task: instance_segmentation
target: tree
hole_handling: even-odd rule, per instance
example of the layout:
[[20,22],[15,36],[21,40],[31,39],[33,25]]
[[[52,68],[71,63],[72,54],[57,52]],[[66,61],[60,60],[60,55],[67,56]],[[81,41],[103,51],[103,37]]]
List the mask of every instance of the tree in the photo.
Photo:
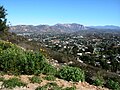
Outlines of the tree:
[[77,53],[79,49],[75,44],[74,47],[72,49],[73,54],[76,58],[77,54]]
[[4,32],[8,31],[8,26],[6,25],[7,21],[6,16],[7,14],[5,8],[2,6],[0,6],[0,32]]

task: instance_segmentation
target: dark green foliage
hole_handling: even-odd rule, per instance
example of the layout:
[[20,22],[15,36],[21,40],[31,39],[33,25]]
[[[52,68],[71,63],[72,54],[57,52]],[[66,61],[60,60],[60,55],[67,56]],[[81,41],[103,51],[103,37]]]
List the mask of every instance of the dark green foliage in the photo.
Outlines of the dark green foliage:
[[1,32],[6,32],[8,30],[8,26],[6,25],[7,21],[6,16],[6,14],[7,16],[6,11],[3,6],[0,6],[0,32],[3,31]]
[[35,89],[36,90],[47,90],[47,87],[45,86],[40,86]]
[[50,83],[45,84],[47,85],[37,87],[35,90],[76,90],[76,87],[68,87],[64,88],[60,87],[54,82]]
[[47,89],[51,86],[55,86],[58,84],[55,83],[55,85],[54,84],[52,85],[52,83],[47,83],[46,85],[37,87],[35,90],[49,90]]
[[52,82],[53,83],[47,83],[46,85],[37,87],[35,90],[63,90],[61,86],[60,88],[56,83]]
[[1,71],[0,72],[0,76],[2,76],[6,74],[5,72]]
[[0,41],[0,70],[6,72],[14,74],[29,74],[27,75],[34,74],[38,74],[42,73],[47,74],[56,74],[56,68],[49,64],[47,62],[42,54],[38,52],[27,51],[22,49],[19,47],[9,42]]
[[85,79],[84,70],[83,72],[80,68],[74,67],[64,66],[66,67],[61,68],[59,71],[59,77],[68,81],[84,81]]
[[101,74],[102,73],[98,71],[96,76],[92,76],[96,79],[93,80],[93,84],[97,86],[103,86],[104,82],[105,82]]
[[11,89],[16,87],[17,85],[19,87],[24,86],[22,87],[26,86],[26,83],[21,82],[18,78],[12,78],[8,80],[4,80],[3,85],[2,83],[2,87],[9,88]]
[[49,75],[45,77],[46,80],[53,81],[56,79],[53,75]]
[[47,63],[45,63],[43,67],[43,74],[52,75],[56,75],[57,71],[57,69],[53,66]]
[[52,82],[51,83],[47,83],[46,86],[51,90],[62,90],[62,87],[60,87],[56,84],[58,83]]
[[102,86],[104,83],[103,79],[98,78],[96,79],[95,79],[93,84],[97,86]]
[[5,80],[4,79],[3,77],[0,77],[0,82]]
[[67,87],[62,90],[76,90],[76,87]]
[[107,87],[114,90],[120,90],[120,84],[119,83],[114,81],[110,79],[109,79],[106,84],[106,88]]
[[31,83],[39,83],[43,81],[39,78],[41,77],[35,76],[34,76],[30,78]]
[[34,52],[32,52],[28,51],[30,52],[25,52],[25,55],[26,59],[24,59],[25,61],[21,63],[25,66],[24,67],[22,71],[26,70],[25,71],[24,73],[27,74],[37,74],[42,73],[43,67],[44,69],[44,64],[46,64],[47,63],[44,58],[40,53]]

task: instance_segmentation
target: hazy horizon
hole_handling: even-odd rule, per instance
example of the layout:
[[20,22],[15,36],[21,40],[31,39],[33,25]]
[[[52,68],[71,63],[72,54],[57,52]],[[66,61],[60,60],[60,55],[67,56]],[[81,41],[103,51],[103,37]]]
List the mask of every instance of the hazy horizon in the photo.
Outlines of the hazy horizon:
[[[47,25],[52,26],[58,24],[73,24],[73,23],[58,23],[54,24],[35,24],[37,25],[31,24],[21,24],[11,25],[11,26],[24,25],[31,25],[35,26],[42,25]],[[116,25],[90,25],[91,26],[90,27],[94,26],[92,27],[97,26],[99,27],[100,26],[116,26],[120,27],[120,26]],[[80,23],[74,23],[75,24],[81,24],[79,25],[89,26],[89,25],[85,25]]]

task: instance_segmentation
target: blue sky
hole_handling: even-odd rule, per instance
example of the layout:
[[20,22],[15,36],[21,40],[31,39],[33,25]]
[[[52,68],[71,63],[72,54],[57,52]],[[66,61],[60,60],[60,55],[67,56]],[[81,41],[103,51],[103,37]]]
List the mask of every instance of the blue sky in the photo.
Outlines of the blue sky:
[[24,24],[28,25],[32,25],[47,24],[52,25],[58,23],[77,23],[89,26],[98,25],[115,25],[120,26],[120,0],[0,0],[0,5],[3,5],[7,10],[8,14],[7,18],[9,22],[10,21],[12,25]]

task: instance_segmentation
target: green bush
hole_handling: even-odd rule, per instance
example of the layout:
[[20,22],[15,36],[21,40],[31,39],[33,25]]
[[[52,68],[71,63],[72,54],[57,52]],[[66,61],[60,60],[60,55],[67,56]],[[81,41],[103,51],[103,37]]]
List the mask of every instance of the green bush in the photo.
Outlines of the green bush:
[[79,68],[75,67],[65,66],[66,67],[62,67],[59,71],[59,77],[68,81],[84,81],[85,79],[84,71],[83,71]]
[[62,87],[60,87],[54,82],[50,82],[52,83],[47,83],[46,85],[37,87],[35,90],[62,90]]
[[120,90],[120,84],[119,83],[114,81],[110,79],[109,79],[106,84],[107,87],[114,90]]
[[4,80],[3,85],[2,83],[2,87],[9,88],[11,89],[16,87],[17,85],[19,87],[24,86],[22,87],[26,86],[26,83],[21,82],[18,78],[12,78],[8,80]]
[[97,75],[92,77],[94,78],[92,85],[93,84],[97,86],[103,86],[104,82],[104,80],[102,76],[100,71],[99,71],[95,74]]
[[58,83],[52,82],[51,83],[47,83],[46,85],[49,89],[50,90],[62,90],[62,87],[60,87],[56,84]]
[[49,75],[45,77],[46,80],[53,81],[56,79],[53,75]]
[[0,77],[0,82],[6,80],[2,77]]
[[21,72],[20,68],[22,67],[20,66],[22,59],[24,62],[25,57],[26,58],[22,51],[23,50],[8,48],[7,50],[3,50],[1,54],[0,52],[0,69],[5,72],[11,72],[11,73],[15,72],[19,72],[20,71]]
[[0,76],[2,76],[6,74],[4,71],[0,71]]
[[0,70],[6,72],[14,74],[28,74],[26,75],[34,74],[38,74],[42,73],[49,74],[56,74],[56,68],[49,64],[48,63],[45,59],[43,55],[42,54],[38,52],[26,51],[17,46],[13,44],[8,42],[0,41]]
[[45,64],[44,65],[43,70],[43,74],[52,75],[56,75],[57,71],[57,69],[53,66],[47,63]]
[[33,74],[40,69],[41,69],[41,66],[40,65],[43,59],[42,55],[40,54],[28,51],[25,52],[25,51],[17,49],[8,48],[7,50],[2,51],[1,55],[0,56],[0,65],[1,65],[0,67],[2,71],[8,72],[8,71],[12,73],[18,73],[18,72],[22,74]]
[[47,90],[47,87],[45,86],[40,86],[35,89],[36,90]]
[[42,73],[44,67],[46,63],[47,63],[45,59],[41,54],[41,53],[36,52],[32,52],[29,51],[25,52],[25,54],[26,58],[24,62],[21,62],[24,64],[24,68],[21,69],[23,69],[22,72],[23,70],[25,74],[37,74]]
[[104,80],[99,78],[95,79],[93,84],[97,86],[103,86],[104,82]]
[[0,49],[2,50],[6,50],[8,48],[16,47],[16,45],[12,44],[12,43],[0,40]]
[[76,87],[67,87],[63,89],[61,90],[76,90]]
[[32,84],[33,83],[39,83],[43,81],[39,78],[41,77],[36,76],[32,76],[34,77],[29,78]]
[[76,87],[69,87],[63,88],[58,86],[55,82],[50,82],[52,83],[47,83],[46,85],[37,87],[35,90],[76,90]]

